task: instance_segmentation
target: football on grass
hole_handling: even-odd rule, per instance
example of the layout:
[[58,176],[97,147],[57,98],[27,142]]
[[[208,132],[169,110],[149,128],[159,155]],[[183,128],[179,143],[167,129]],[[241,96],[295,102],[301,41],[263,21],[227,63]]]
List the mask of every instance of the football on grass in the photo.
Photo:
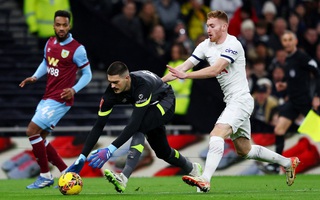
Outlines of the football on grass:
[[59,179],[58,184],[60,192],[64,195],[75,195],[79,194],[82,190],[83,184],[82,178],[76,173],[72,172],[68,172],[63,174],[62,174]]

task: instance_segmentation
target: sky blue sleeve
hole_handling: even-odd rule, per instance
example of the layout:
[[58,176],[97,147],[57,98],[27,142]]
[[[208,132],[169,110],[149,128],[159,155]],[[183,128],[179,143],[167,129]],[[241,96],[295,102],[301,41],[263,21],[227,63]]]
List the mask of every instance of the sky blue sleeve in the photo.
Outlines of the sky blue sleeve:
[[[73,60],[79,68],[82,67],[81,72],[82,74],[80,78],[77,83],[73,87],[76,93],[86,86],[91,80],[92,78],[91,65],[90,67],[89,61],[87,57],[86,51],[83,45],[80,45],[76,50],[74,54]],[[83,67],[84,65],[86,67]]]
[[89,63],[89,60],[88,60],[86,51],[83,45],[80,45],[76,50],[74,54],[73,61],[73,62],[77,64],[78,67],[82,67],[88,63]]
[[76,93],[86,86],[91,80],[92,78],[92,74],[90,66],[90,64],[88,64],[88,65],[81,69],[82,74],[80,78],[76,84],[76,85],[73,86],[73,90],[74,89]]
[[45,59],[43,59],[36,71],[36,72],[32,75],[38,79],[40,78],[47,73],[47,67]]

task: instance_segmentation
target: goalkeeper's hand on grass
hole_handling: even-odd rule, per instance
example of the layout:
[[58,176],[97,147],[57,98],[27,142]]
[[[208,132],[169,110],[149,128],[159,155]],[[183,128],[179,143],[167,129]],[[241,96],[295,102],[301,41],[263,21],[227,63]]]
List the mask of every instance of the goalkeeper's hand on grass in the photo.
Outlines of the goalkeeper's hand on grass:
[[80,155],[76,161],[68,168],[67,168],[66,172],[74,172],[78,174],[79,174],[83,167],[86,160],[86,157],[82,154],[80,154]]
[[89,165],[90,166],[94,168],[100,168],[111,158],[112,154],[117,148],[113,145],[110,145],[106,148],[98,149],[91,152],[91,155],[88,160],[90,162]]

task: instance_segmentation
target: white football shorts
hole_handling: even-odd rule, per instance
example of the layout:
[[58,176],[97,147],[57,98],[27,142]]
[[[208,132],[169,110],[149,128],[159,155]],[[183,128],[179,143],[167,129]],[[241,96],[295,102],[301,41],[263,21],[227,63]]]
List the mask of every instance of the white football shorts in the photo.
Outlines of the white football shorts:
[[224,110],[219,117],[216,123],[217,125],[218,123],[225,124],[229,124],[232,128],[233,133],[232,133],[230,137],[233,141],[234,140],[240,137],[245,137],[249,139],[250,141],[251,137],[251,132],[250,117],[252,113],[254,106],[254,100],[250,93],[243,95],[236,98],[230,98],[227,103],[226,101],[226,106]]

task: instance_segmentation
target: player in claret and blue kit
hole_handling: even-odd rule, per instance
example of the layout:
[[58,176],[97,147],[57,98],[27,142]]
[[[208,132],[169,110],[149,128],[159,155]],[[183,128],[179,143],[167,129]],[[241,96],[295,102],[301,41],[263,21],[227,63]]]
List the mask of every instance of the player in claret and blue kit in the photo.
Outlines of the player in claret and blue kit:
[[[70,28],[70,13],[66,11],[60,10],[55,12],[53,28],[56,36],[49,38],[44,50],[44,59],[32,76],[27,78],[20,83],[20,87],[24,87],[27,83],[33,83],[43,76],[47,74],[47,80],[46,89],[42,99],[37,106],[36,111],[27,128],[26,134],[32,146],[32,150],[40,167],[40,175],[35,182],[27,186],[27,189],[37,189],[52,185],[54,182],[52,175],[49,169],[49,162],[56,166],[60,172],[66,171],[67,166],[46,138],[52,131],[58,122],[67,112],[73,104],[75,94],[89,83],[92,77],[89,60],[88,60],[84,46],[75,40],[69,32]],[[76,75],[79,70],[81,71],[81,76],[76,84]]]

